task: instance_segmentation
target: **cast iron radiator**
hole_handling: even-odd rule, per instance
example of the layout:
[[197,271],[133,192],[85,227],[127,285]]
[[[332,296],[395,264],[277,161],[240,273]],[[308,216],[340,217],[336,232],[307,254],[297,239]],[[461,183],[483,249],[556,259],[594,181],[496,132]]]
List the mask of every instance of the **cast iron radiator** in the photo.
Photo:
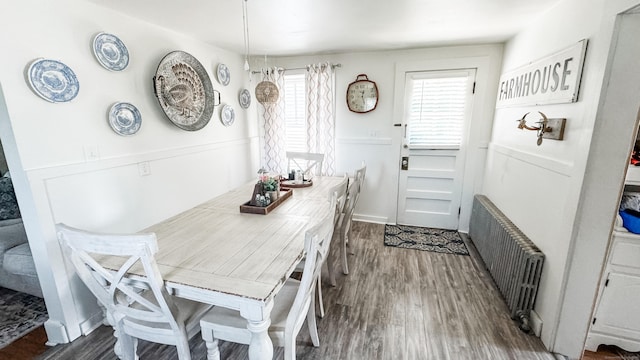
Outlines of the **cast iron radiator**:
[[534,305],[545,255],[484,195],[476,195],[474,198],[470,223],[469,235],[481,258],[498,288],[510,311],[512,319],[519,321],[521,329],[526,332],[530,332],[529,318]]

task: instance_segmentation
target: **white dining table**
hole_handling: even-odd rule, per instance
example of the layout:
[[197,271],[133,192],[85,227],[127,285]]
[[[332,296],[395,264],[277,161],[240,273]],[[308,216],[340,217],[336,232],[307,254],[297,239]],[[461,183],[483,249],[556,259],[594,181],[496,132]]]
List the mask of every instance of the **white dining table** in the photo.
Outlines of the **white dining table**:
[[[342,177],[314,177],[312,186],[292,189],[292,195],[266,215],[245,213],[240,213],[240,205],[250,200],[255,182],[245,184],[141,231],[156,233],[159,250],[156,256],[156,261],[169,291],[176,296],[237,310],[247,321],[247,327],[252,335],[249,347],[249,360],[273,359],[273,345],[268,335],[270,323],[270,313],[274,304],[274,298],[303,256],[305,230],[314,225],[329,209],[328,194],[330,188],[338,184]],[[111,258],[100,261],[107,267],[117,268],[120,260]]]

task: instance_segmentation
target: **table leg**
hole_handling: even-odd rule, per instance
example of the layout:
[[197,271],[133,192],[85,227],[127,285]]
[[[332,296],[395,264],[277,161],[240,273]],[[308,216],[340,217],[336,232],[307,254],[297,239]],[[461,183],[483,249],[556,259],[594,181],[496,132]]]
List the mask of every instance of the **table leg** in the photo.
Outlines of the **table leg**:
[[213,341],[206,341],[207,355],[207,360],[220,360],[220,354],[218,345],[219,341],[217,339],[213,339]]
[[271,322],[270,318],[260,321],[248,320],[248,329],[251,333],[251,341],[249,345],[249,350],[248,354],[250,360],[272,360],[273,356],[273,344],[268,334],[268,329]]
[[123,331],[121,321],[117,321],[114,330],[114,335],[116,338],[116,342],[114,346],[114,351],[117,356],[120,360],[138,360],[137,351],[138,339],[134,337],[130,336]]

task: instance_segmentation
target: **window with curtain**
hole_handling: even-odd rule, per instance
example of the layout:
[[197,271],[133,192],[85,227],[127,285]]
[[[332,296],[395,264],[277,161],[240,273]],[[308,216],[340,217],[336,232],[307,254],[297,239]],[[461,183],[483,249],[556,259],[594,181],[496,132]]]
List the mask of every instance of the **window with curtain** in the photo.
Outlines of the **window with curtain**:
[[266,72],[263,78],[270,76],[277,82],[280,93],[277,105],[264,106],[265,147],[263,163],[265,167],[275,172],[282,172],[285,162],[284,154],[286,151],[320,153],[325,154],[321,174],[326,175],[333,175],[335,171],[335,117],[334,66],[328,63],[310,64],[300,71],[285,72],[277,68],[275,72]]
[[407,74],[406,89],[407,93],[406,102],[407,145],[411,148],[421,149],[458,149],[462,142],[465,118],[467,109],[466,102],[471,93],[470,88],[474,82],[467,71],[448,71],[446,72],[424,72]]
[[284,74],[284,106],[285,112],[284,116],[285,120],[286,151],[303,152],[307,151],[307,140],[306,111],[305,74],[301,73],[295,74]]

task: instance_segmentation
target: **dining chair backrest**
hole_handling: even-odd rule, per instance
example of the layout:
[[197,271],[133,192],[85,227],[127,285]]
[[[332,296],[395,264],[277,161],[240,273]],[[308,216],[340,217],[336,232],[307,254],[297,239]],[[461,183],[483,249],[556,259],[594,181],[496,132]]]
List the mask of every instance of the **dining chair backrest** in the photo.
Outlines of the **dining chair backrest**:
[[[336,213],[330,210],[335,208],[337,199],[334,193],[330,198],[330,205],[329,209],[317,224],[305,232],[305,263],[297,293],[290,311],[287,318],[285,329],[285,342],[290,341],[294,341],[303,324],[313,300],[314,291],[321,273],[322,266],[328,255],[334,229],[334,220]],[[285,345],[285,349],[289,349],[290,346]]]
[[320,176],[322,172],[324,158],[324,154],[320,153],[302,152],[286,152],[286,156],[288,161],[287,173],[289,173],[293,170],[300,170],[304,174],[312,174],[309,172],[313,169],[315,171],[313,175]]
[[335,209],[337,214],[334,220],[334,226],[338,227],[341,220],[341,214],[342,214],[347,201],[347,193],[349,181],[348,174],[345,174],[342,180],[336,185],[329,189],[329,200],[334,195],[336,199]]
[[348,232],[348,230],[358,198],[358,194],[360,191],[360,182],[354,181],[349,185],[347,196],[346,203],[343,210],[343,225],[340,231],[344,233]]
[[[342,254],[341,258],[343,274],[347,275],[349,272],[347,251],[347,247],[349,242],[349,236],[353,215],[364,183],[364,179],[366,171],[366,164],[363,162],[361,167],[355,171],[353,181],[349,183],[347,198],[341,219],[339,223],[339,227],[335,230],[335,237],[339,239]],[[334,277],[331,278],[333,284]]]
[[[330,188],[328,193],[330,202],[335,197],[335,205],[333,205],[335,211],[335,215],[333,219],[334,223],[334,232],[333,237],[337,237],[344,217],[343,211],[347,200],[347,192],[349,180],[348,176],[346,173],[342,180],[337,184]],[[335,266],[335,259],[330,250],[326,258],[327,268],[331,285],[336,287]],[[321,316],[323,316],[324,308],[321,306],[320,310]]]
[[[57,235],[65,256],[72,264],[77,274],[113,319],[115,328],[131,336],[165,344],[176,344],[176,338],[187,338],[185,326],[176,321],[179,310],[164,286],[164,281],[153,256],[158,250],[157,238],[154,233],[138,234],[102,234],[76,229],[63,224],[56,224]],[[99,262],[104,255],[122,257],[122,263],[118,269],[107,269]],[[131,276],[133,272],[140,274],[142,272],[145,276]]]
[[[364,181],[366,173],[366,166],[363,160],[361,167],[357,169],[354,176],[355,180],[358,184],[358,188],[356,193],[355,202],[356,203],[357,203],[364,184]],[[355,203],[354,206],[355,208]]]

